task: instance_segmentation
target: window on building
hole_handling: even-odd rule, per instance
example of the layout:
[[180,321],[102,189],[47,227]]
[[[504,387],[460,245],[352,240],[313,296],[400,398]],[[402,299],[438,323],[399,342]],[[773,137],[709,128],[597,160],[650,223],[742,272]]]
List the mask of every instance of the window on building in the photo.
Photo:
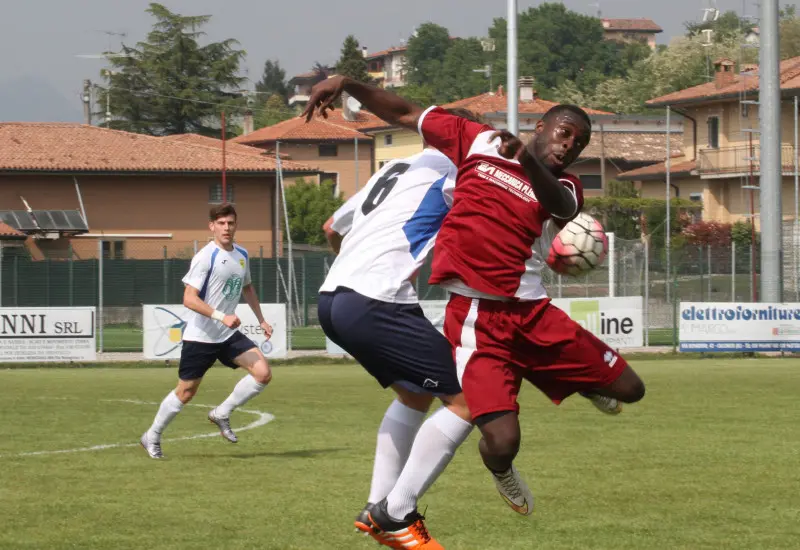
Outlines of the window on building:
[[707,122],[708,126],[708,146],[715,149],[719,147],[719,117],[713,116],[715,117],[709,117]]
[[337,144],[324,143],[318,145],[318,153],[320,157],[334,157],[338,156],[338,148]]
[[103,259],[124,259],[125,255],[125,241],[102,241]]
[[601,175],[587,174],[583,174],[579,176],[581,182],[584,189],[595,189],[597,190],[602,189],[602,180]]
[[[210,184],[209,191],[209,203],[214,204],[220,204],[223,202],[222,197],[222,182],[214,182]],[[234,186],[231,182],[226,182],[226,202],[230,203],[234,203]]]
[[703,197],[702,193],[691,193],[689,197],[692,202],[698,202],[702,203]]
[[393,135],[391,134],[386,134],[384,137],[384,145],[389,146],[391,146],[393,143]]

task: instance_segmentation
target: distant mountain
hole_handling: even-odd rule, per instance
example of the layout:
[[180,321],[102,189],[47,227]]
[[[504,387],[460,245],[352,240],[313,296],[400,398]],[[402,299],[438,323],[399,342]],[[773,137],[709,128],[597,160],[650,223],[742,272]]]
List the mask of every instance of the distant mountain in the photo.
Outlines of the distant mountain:
[[83,117],[80,97],[76,94],[72,101],[47,81],[35,76],[24,76],[11,80],[0,80],[0,121],[61,122],[81,122]]

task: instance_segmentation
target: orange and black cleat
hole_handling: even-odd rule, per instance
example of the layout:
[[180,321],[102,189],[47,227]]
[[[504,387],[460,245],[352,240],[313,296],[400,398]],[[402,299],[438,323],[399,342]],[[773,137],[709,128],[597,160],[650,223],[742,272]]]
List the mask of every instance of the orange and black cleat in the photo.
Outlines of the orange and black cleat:
[[372,530],[371,523],[369,519],[369,511],[373,508],[374,504],[367,504],[362,510],[356,517],[354,521],[354,524],[357,532],[361,532],[365,535],[369,535]]
[[403,520],[397,520],[389,516],[387,509],[387,503],[385,499],[372,506],[368,513],[371,530],[369,534],[380,544],[391,548],[402,549],[427,550],[444,550],[444,547],[431,537],[424,523],[424,517],[415,510],[407,515]]

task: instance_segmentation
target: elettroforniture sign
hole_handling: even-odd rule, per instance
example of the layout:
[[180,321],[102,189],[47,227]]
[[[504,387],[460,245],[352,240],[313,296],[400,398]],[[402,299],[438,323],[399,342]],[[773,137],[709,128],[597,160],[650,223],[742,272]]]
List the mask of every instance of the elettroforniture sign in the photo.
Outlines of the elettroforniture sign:
[[33,308],[0,308],[0,362],[51,362],[92,361],[96,360],[95,307]]

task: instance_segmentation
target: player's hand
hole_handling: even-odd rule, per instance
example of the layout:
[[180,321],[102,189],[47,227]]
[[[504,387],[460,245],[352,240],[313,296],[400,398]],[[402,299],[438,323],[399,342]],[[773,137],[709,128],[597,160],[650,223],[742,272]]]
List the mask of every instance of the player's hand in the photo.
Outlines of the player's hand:
[[264,321],[263,320],[260,324],[261,328],[264,332],[265,337],[268,341],[270,339],[273,332],[273,328],[268,322]]
[[234,329],[238,328],[241,323],[240,319],[235,315],[225,315],[224,319],[223,319],[222,323],[229,328]]
[[523,143],[517,136],[506,130],[500,130],[494,132],[489,139],[492,143],[495,139],[499,138],[501,141],[497,149],[499,154],[506,159],[514,159],[521,151],[523,147]]
[[327,110],[334,110],[334,102],[340,97],[343,92],[346,79],[342,76],[338,75],[322,81],[313,86],[311,90],[311,95],[306,108],[300,116],[306,118],[306,122],[310,121],[316,109],[325,118],[327,118]]

